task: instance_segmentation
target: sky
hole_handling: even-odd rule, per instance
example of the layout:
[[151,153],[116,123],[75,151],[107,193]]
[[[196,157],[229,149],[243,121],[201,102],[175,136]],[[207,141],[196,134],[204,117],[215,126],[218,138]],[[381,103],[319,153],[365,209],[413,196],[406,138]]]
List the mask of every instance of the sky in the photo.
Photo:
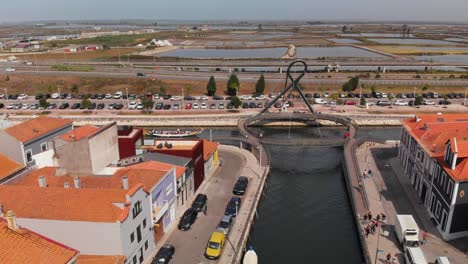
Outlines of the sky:
[[468,0],[311,0],[171,0],[47,0],[25,0],[9,1],[3,0],[0,6],[0,22],[36,21],[41,20],[95,20],[118,19],[153,19],[204,20],[352,20],[428,21],[468,22]]

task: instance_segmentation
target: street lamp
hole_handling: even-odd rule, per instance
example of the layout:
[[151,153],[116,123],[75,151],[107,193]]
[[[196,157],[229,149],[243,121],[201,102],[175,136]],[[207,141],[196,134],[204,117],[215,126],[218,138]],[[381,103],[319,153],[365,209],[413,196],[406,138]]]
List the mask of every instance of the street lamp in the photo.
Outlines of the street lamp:
[[8,94],[8,88],[3,89],[5,90],[5,96],[7,100],[7,103],[9,101]]

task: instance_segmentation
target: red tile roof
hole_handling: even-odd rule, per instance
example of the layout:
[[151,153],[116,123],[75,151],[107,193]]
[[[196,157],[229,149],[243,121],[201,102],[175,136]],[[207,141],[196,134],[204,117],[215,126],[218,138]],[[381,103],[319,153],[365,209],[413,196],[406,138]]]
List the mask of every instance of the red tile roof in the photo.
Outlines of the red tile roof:
[[79,127],[72,130],[67,133],[60,136],[60,139],[70,142],[79,140],[82,138],[87,137],[93,135],[97,130],[98,132],[99,128],[95,126],[91,125],[84,125],[86,126]]
[[186,170],[186,168],[184,167],[174,165],[166,163],[155,161],[145,161],[147,162],[140,163],[133,165],[127,167],[127,168],[140,169],[152,170],[167,171],[171,170],[173,168],[177,169],[176,170],[176,178],[180,178]]
[[[418,142],[419,146],[423,148],[427,154],[436,159],[446,172],[455,180],[460,181],[468,181],[468,114],[447,114],[433,115],[423,115],[404,120],[403,125],[411,136]],[[458,153],[459,162],[453,171],[444,160],[446,144],[450,144],[451,151]]]
[[0,180],[1,180],[19,171],[25,167],[25,166],[16,162],[1,154],[0,155]]
[[19,141],[24,143],[40,137],[46,134],[73,123],[73,121],[69,119],[56,118],[52,117],[45,116],[41,116],[36,118],[26,121],[17,125],[6,128],[5,131]]
[[4,210],[14,210],[18,218],[27,218],[59,220],[99,222],[115,222],[124,217],[126,213],[122,207],[115,204],[123,205],[126,201],[126,195],[130,190],[116,189],[104,189],[82,188],[81,189],[69,188],[41,187],[1,185],[0,188],[0,204],[4,205]]
[[217,149],[219,145],[219,143],[206,140],[203,140],[203,150],[204,160],[206,161]]
[[124,264],[126,259],[125,256],[117,255],[113,256],[95,255],[79,255],[77,259],[77,264]]
[[21,227],[15,231],[9,229],[6,221],[4,218],[0,218],[0,263],[17,264],[29,263],[46,264],[63,264],[67,263],[77,256],[80,253],[76,250],[61,244],[53,240]]

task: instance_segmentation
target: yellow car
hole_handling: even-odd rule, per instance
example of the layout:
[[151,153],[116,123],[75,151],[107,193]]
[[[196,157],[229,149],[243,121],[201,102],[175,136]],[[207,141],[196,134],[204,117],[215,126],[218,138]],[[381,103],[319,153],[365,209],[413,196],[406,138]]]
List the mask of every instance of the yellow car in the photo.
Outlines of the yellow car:
[[225,235],[223,232],[219,232],[215,231],[217,232],[213,232],[207,245],[205,255],[208,259],[216,259],[220,257],[221,255],[225,240]]

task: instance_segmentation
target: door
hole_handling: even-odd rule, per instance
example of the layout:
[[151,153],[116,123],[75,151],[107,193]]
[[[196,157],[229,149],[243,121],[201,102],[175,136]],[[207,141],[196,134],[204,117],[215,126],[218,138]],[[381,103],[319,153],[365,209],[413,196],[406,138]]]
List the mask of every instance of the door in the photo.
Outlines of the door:
[[426,201],[427,188],[425,184],[420,185],[422,186],[421,194],[420,196],[421,200],[423,203],[424,205]]
[[441,229],[444,233],[446,228],[447,222],[447,217],[448,215],[446,211],[444,209],[442,212]]

